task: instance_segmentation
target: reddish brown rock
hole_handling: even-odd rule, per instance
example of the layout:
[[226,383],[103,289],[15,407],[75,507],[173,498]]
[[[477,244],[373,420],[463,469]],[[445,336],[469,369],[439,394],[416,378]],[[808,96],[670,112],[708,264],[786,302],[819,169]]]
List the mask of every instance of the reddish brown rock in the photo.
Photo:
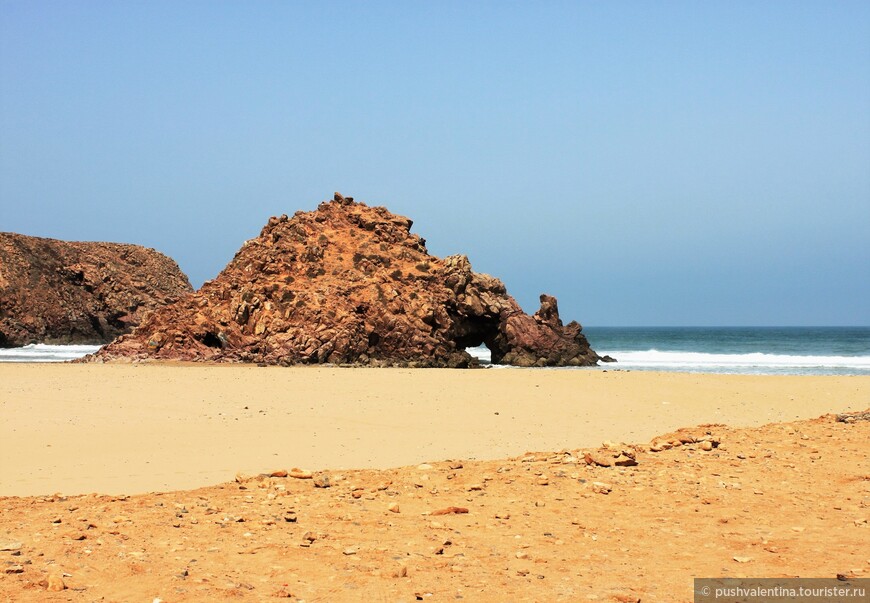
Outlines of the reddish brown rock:
[[432,511],[429,515],[438,516],[442,515],[459,514],[466,514],[469,512],[468,508],[462,507],[452,506]]
[[247,242],[217,278],[204,284],[198,292],[152,314],[136,331],[113,342],[89,360],[152,359],[280,364],[318,363],[444,367],[465,367],[475,364],[464,348],[484,344],[491,350],[493,362],[526,366],[594,365],[598,359],[575,321],[564,326],[559,318],[556,298],[541,295],[541,308],[532,316],[526,315],[497,278],[473,272],[466,256],[458,255],[441,259],[428,254],[424,240],[410,232],[412,221],[380,207],[371,207],[336,194],[334,200],[320,204],[316,211],[271,218],[258,237]]
[[33,237],[12,233],[0,233],[0,347],[20,346],[33,343],[80,344],[102,344],[131,331],[152,310],[175,301],[192,290],[190,283],[173,260],[155,250],[133,245],[112,243],[72,242]]
[[59,592],[65,590],[66,586],[62,577],[60,574],[53,573],[48,576],[46,583],[46,590],[53,592]]

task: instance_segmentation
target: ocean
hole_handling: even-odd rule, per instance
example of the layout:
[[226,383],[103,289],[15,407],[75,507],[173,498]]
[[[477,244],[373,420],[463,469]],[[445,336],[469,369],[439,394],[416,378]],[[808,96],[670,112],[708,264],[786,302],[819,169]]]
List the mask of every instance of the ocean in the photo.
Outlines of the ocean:
[[62,345],[33,344],[22,347],[10,348],[0,348],[0,362],[61,362],[82,357],[98,350],[100,346],[90,345]]
[[[712,373],[792,375],[870,375],[870,327],[586,327],[584,331],[593,349],[601,355],[608,355],[616,359],[616,363],[602,365],[597,369],[564,369],[569,370],[634,370]],[[99,346],[61,346],[38,344],[17,348],[0,349],[0,362],[59,362],[74,359],[96,351]],[[482,364],[490,364],[490,351],[482,346],[467,350],[480,359]]]
[[[584,332],[592,347],[601,356],[608,355],[616,359],[616,363],[602,365],[603,369],[711,373],[790,375],[870,375],[870,327],[585,327]],[[485,364],[490,360],[489,350],[484,347],[468,349]]]

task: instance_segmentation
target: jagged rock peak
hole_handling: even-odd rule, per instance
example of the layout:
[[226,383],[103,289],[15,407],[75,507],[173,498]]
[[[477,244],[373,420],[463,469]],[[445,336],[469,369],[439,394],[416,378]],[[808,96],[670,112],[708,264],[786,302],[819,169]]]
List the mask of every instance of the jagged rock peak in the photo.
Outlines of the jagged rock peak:
[[577,322],[562,326],[555,298],[541,295],[541,309],[533,316],[526,315],[497,278],[473,272],[468,258],[460,254],[442,259],[428,254],[424,239],[410,232],[412,220],[335,193],[332,200],[321,203],[316,210],[270,218],[258,237],[246,242],[223,271],[196,293],[152,314],[135,332],[112,343],[88,360],[153,359],[281,364],[322,363],[386,366],[466,367],[475,363],[463,349],[484,343],[491,349],[493,362],[527,366],[594,365],[599,357],[591,350]]
[[18,346],[35,343],[78,344],[102,344],[131,331],[149,311],[175,301],[192,290],[189,281],[173,260],[155,250],[135,245],[98,242],[71,242],[11,233],[0,233],[0,347]]

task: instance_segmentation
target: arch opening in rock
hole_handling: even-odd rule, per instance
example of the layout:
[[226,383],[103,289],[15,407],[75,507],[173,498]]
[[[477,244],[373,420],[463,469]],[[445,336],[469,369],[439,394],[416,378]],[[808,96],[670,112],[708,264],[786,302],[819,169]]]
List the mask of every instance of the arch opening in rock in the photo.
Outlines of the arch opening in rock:
[[464,350],[479,360],[481,364],[492,364],[494,358],[497,362],[504,354],[498,347],[499,321],[497,317],[487,316],[467,316],[456,321],[454,341],[457,349]]

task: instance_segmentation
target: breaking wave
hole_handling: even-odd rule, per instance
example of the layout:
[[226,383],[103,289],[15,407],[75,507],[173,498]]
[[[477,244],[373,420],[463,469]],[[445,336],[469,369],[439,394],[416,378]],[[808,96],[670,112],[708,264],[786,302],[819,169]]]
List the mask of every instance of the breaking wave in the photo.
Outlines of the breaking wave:
[[62,345],[32,344],[27,346],[12,348],[0,348],[0,362],[61,362],[76,359],[97,351],[102,346],[96,345]]

